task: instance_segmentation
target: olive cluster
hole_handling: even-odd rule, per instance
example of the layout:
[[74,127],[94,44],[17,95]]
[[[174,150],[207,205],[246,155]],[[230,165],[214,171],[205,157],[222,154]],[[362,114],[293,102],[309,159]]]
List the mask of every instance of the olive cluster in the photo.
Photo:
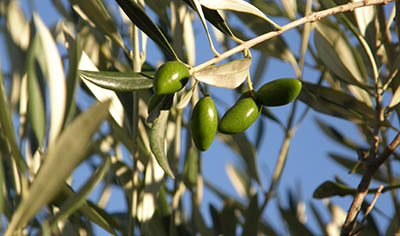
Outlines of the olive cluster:
[[[220,121],[218,121],[218,114],[214,103],[211,97],[207,95],[202,98],[197,102],[192,111],[190,125],[192,138],[196,146],[200,151],[204,151],[208,149],[212,143],[217,131],[227,134],[236,134],[247,130],[256,120],[260,114],[262,106],[280,106],[285,105],[291,102],[297,97],[301,90],[302,84],[298,79],[282,78],[265,84],[256,91],[250,91],[240,96],[236,103],[224,114]],[[176,61],[166,63],[159,68],[156,73],[153,82],[153,86],[156,96],[153,96],[149,104],[149,109],[161,101],[156,98],[160,99],[161,95],[171,94],[176,92],[183,88],[186,84],[190,75],[188,68],[183,64]]]

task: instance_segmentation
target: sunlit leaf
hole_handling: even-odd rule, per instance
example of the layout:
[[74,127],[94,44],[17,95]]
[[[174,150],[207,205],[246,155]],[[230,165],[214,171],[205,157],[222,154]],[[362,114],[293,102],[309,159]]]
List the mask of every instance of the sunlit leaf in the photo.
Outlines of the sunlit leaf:
[[69,0],[73,8],[82,18],[90,23],[94,26],[98,27],[121,47],[124,48],[124,44],[121,35],[118,33],[115,22],[113,20],[110,16],[101,0],[87,0],[83,1],[77,0]]
[[29,41],[30,27],[28,21],[26,21],[25,17],[22,10],[20,6],[20,2],[16,1],[10,1],[12,2],[8,2],[6,13],[7,18],[6,22],[7,28],[13,40],[20,48],[25,49],[29,46]]
[[182,109],[186,107],[189,103],[191,99],[193,94],[197,87],[197,84],[194,84],[189,90],[185,91],[177,105],[177,109]]
[[97,104],[82,114],[74,120],[53,144],[49,146],[48,150],[45,157],[46,161],[41,167],[37,175],[31,185],[27,196],[23,198],[12,218],[5,235],[9,235],[15,230],[26,224],[43,206],[51,201],[59,191],[66,179],[70,176],[72,172],[85,156],[87,148],[92,136],[97,130],[102,122],[108,114],[109,101]]
[[200,0],[200,4],[210,9],[219,10],[228,10],[242,12],[255,15],[266,21],[271,23],[275,25],[272,20],[267,17],[266,15],[253,5],[245,1],[241,0],[217,0],[219,1],[211,0]]
[[226,166],[226,170],[231,183],[236,191],[241,197],[246,198],[249,196],[250,192],[249,192],[251,184],[250,179],[245,173],[237,167],[230,163],[229,162]]
[[355,52],[352,50],[351,46],[341,31],[330,27],[325,24],[321,23],[317,23],[316,29],[314,36],[314,43],[320,58],[328,68],[340,78],[348,83],[357,85],[362,86],[366,86],[365,77],[367,75],[363,75],[359,69],[357,63],[359,63],[356,59],[354,55]]
[[399,104],[400,100],[400,87],[399,85],[393,94],[392,98],[388,106],[390,108],[391,108]]
[[161,181],[164,175],[164,171],[162,169],[158,164],[155,158],[152,155],[151,158],[148,162],[146,168],[144,179],[144,190],[138,205],[137,213],[137,217],[140,222],[145,222],[151,219],[153,215],[156,208],[157,197],[160,190],[160,187],[162,183]]
[[64,74],[64,70],[60,55],[59,55],[56,43],[51,34],[51,33],[37,14],[34,14],[34,21],[38,30],[38,36],[40,52],[44,57],[48,79],[49,90],[50,112],[50,119],[49,142],[51,143],[56,139],[60,132],[64,122],[64,117],[66,106],[66,82]]
[[148,89],[153,87],[153,83],[152,76],[155,74],[152,72],[142,72],[138,73],[132,72],[116,72],[94,71],[80,71],[81,77],[103,88],[112,90],[116,91],[129,92]]
[[206,68],[195,73],[193,76],[199,81],[213,86],[225,88],[232,89],[236,88],[243,83],[247,76],[249,72],[249,68],[251,64],[251,59],[239,59],[222,65],[218,65],[210,66]]
[[159,28],[152,20],[147,14],[141,6],[136,1],[126,0],[116,0],[116,1],[130,19],[132,23],[142,30],[148,36],[168,55],[172,58],[178,59],[177,55],[170,44],[167,39]]
[[368,27],[373,21],[375,18],[375,8],[372,6],[368,6],[366,7],[358,8],[354,10],[354,13],[357,24],[360,31],[363,36],[367,35],[366,34],[366,31]]
[[168,176],[169,176],[173,179],[175,178],[167,159],[165,147],[166,137],[165,137],[167,125],[168,120],[169,112],[168,110],[161,110],[159,116],[154,120],[153,125],[150,132],[150,146],[153,153],[158,163]]

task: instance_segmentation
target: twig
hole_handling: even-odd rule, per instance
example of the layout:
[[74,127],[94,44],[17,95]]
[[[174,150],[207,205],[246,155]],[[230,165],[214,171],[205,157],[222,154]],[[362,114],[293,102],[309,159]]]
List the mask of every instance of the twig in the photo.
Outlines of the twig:
[[340,13],[354,11],[354,9],[362,7],[383,4],[388,4],[386,3],[396,1],[394,0],[363,0],[365,1],[353,2],[335,7],[317,12],[311,14],[282,26],[280,30],[272,31],[247,41],[205,62],[195,67],[190,70],[191,74],[201,70],[209,66],[219,62],[237,53],[261,43],[274,37],[276,37],[289,30],[297,27],[306,23],[318,21],[328,16],[334,15]]
[[355,220],[361,208],[361,205],[364,200],[366,195],[368,192],[369,186],[376,171],[389,157],[400,144],[400,131],[393,140],[389,146],[387,146],[383,153],[380,154],[378,158],[367,162],[367,169],[359,185],[358,184],[357,192],[351,205],[348,211],[348,214],[342,229],[341,235],[350,235],[354,227]]
[[360,223],[361,226],[357,229],[355,231],[352,235],[353,236],[358,235],[364,227],[363,225],[365,222],[367,218],[367,217],[371,211],[375,204],[378,198],[382,192],[383,188],[384,188],[383,185],[380,185],[377,190],[375,194],[374,198],[368,207],[361,222]]

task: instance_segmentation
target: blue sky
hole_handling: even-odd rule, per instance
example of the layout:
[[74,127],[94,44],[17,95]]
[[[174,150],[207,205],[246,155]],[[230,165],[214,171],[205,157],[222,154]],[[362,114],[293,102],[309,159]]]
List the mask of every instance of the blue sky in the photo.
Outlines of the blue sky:
[[[277,207],[277,201],[287,205],[287,189],[297,191],[297,187],[301,189],[301,198],[307,202],[313,201],[325,214],[325,220],[328,221],[326,208],[322,205],[321,201],[312,199],[312,194],[318,185],[327,180],[333,180],[334,176],[339,176],[347,183],[354,187],[359,183],[359,176],[351,175],[327,157],[327,152],[335,152],[356,158],[357,154],[334,143],[321,132],[314,122],[314,118],[318,117],[340,129],[344,133],[359,143],[361,139],[358,135],[357,128],[350,123],[343,120],[319,114],[311,110],[301,125],[292,141],[287,163],[281,180],[277,198],[271,201],[267,207],[265,216],[279,231],[283,231]],[[239,157],[219,141],[215,140],[210,149],[202,154],[203,165],[202,169],[205,177],[226,192],[238,197],[233,188],[225,172],[225,164],[230,163],[239,163]],[[272,174],[283,138],[283,133],[277,125],[269,120],[263,118],[264,125],[268,128],[258,152],[258,159],[260,176],[267,189],[269,185],[269,180]],[[275,79],[286,77],[296,77],[289,64],[272,58],[267,65],[262,84]],[[197,20],[195,25],[197,54],[196,65],[213,57],[201,24]],[[52,8],[49,0],[31,1],[47,25],[51,26],[60,18],[56,11]],[[217,208],[221,208],[222,204],[217,197],[205,189],[202,209],[209,223],[208,203],[213,203]],[[210,92],[228,104],[233,104],[237,96],[227,89],[212,88]],[[125,208],[122,194],[119,190],[115,189],[113,198],[107,208],[113,211],[121,210]],[[391,217],[393,211],[389,194],[384,194],[378,199],[377,207]],[[292,50],[297,52],[299,47],[300,39],[296,31],[292,30],[283,34]],[[148,54],[148,60],[155,65],[160,58],[159,51],[153,42],[149,42],[148,52],[157,52]],[[290,106],[271,108],[272,112],[285,122],[290,110]],[[0,54],[2,70],[8,72],[7,56],[4,52],[4,40],[0,35]],[[87,177],[89,166],[81,165],[75,173],[77,185]],[[333,197],[332,201],[347,210],[353,198],[347,197]],[[306,68],[304,72],[304,80],[314,82],[318,80],[318,74]],[[310,225],[315,232],[319,232],[315,220],[308,209],[307,213]],[[255,135],[258,128],[256,123],[245,133],[252,139]],[[258,53],[253,49],[253,61],[258,59]],[[302,110],[306,107],[300,101],[298,110]],[[224,113],[223,107],[219,106],[219,116]],[[385,227],[388,222],[384,219],[379,222]],[[22,0],[23,6],[27,6],[27,0]],[[235,18],[230,24],[239,24]],[[99,235],[107,234],[99,230]],[[91,198],[96,199],[95,193]]]

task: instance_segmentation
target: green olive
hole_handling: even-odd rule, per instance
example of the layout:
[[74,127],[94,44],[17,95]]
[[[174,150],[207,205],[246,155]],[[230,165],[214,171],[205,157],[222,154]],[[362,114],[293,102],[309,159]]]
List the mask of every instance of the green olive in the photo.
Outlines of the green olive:
[[230,134],[234,134],[242,132],[248,129],[252,124],[258,117],[261,111],[255,101],[252,97],[246,97],[238,100],[236,104],[229,109],[224,115],[219,123],[218,130],[223,133]]
[[200,99],[197,103],[193,109],[191,117],[191,132],[192,138],[196,146],[200,151],[204,151],[208,149],[212,143],[215,136],[217,130],[218,120],[217,110],[211,97],[207,96]]
[[300,80],[287,78],[278,79],[265,84],[256,92],[257,103],[258,102],[263,105],[268,106],[280,106],[288,104],[294,100],[299,94],[301,90],[302,85]]
[[164,64],[156,71],[153,82],[153,88],[156,94],[160,95],[163,94],[170,94],[180,90],[185,86],[188,80],[189,76],[189,69],[183,64],[177,61],[171,61]]

